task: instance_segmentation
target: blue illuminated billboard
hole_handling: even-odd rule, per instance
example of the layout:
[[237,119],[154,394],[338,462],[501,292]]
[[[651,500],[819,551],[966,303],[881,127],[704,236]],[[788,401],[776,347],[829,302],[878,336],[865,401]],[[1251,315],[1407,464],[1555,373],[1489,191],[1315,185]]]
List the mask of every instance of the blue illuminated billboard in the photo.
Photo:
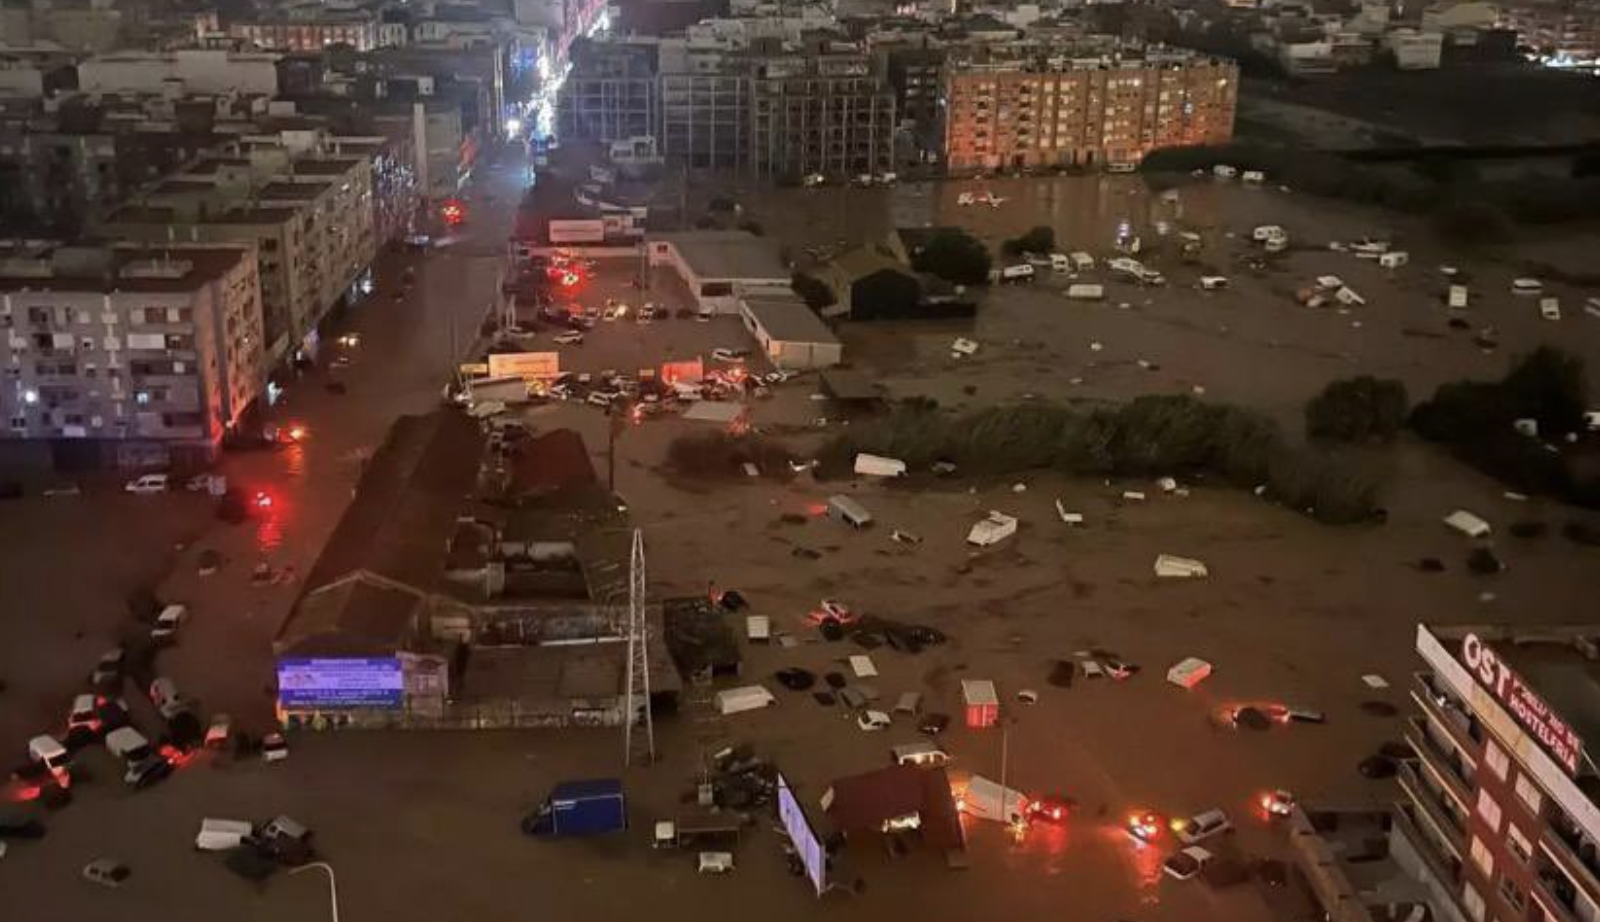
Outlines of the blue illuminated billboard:
[[401,664],[396,657],[372,658],[287,658],[277,661],[278,701],[285,710],[330,710],[372,708],[398,709],[403,705],[404,682]]

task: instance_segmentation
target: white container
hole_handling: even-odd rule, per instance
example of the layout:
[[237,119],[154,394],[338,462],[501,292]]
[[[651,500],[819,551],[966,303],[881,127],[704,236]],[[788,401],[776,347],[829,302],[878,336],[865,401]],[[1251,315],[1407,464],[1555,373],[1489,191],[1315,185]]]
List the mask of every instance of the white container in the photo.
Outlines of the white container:
[[253,834],[254,830],[252,824],[245,821],[211,818],[204,818],[195,840],[195,849],[203,851],[225,851],[242,846],[245,839]]
[[714,697],[719,714],[728,715],[765,708],[776,703],[776,698],[762,686],[754,685],[718,691]]
[[1212,672],[1212,665],[1207,661],[1194,657],[1189,657],[1170,668],[1167,674],[1167,680],[1171,683],[1186,689],[1192,689],[1207,678]]

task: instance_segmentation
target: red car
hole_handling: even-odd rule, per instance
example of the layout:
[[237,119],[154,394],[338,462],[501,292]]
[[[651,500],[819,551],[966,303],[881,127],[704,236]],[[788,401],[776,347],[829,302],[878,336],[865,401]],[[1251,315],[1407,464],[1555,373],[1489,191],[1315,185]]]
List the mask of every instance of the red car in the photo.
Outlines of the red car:
[[1048,794],[1029,799],[1026,809],[1027,819],[1031,822],[1064,823],[1076,805],[1072,799],[1061,795]]
[[1149,844],[1159,837],[1165,824],[1157,813],[1147,811],[1138,811],[1130,814],[1124,831],[1138,844]]

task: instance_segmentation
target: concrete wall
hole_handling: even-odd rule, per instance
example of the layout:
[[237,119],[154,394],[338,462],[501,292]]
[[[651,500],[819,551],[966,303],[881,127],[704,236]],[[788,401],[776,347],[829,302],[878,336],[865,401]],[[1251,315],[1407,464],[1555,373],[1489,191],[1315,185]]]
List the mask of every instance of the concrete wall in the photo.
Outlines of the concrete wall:
[[83,61],[78,67],[80,88],[90,93],[139,92],[158,94],[175,87],[188,92],[217,94],[236,92],[276,95],[278,91],[276,60],[272,55],[247,54],[235,55],[223,50],[181,50],[170,54],[115,54]]

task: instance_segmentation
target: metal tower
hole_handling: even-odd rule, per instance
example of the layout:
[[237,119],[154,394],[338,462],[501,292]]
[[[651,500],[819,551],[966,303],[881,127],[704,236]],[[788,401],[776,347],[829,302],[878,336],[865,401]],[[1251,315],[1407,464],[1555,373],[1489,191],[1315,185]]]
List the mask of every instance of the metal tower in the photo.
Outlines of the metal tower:
[[624,711],[625,765],[632,765],[633,739],[634,729],[642,717],[646,738],[646,760],[653,762],[655,757],[652,712],[650,702],[651,691],[648,660],[647,623],[645,615],[646,593],[646,573],[642,530],[634,529],[629,579],[626,698]]

